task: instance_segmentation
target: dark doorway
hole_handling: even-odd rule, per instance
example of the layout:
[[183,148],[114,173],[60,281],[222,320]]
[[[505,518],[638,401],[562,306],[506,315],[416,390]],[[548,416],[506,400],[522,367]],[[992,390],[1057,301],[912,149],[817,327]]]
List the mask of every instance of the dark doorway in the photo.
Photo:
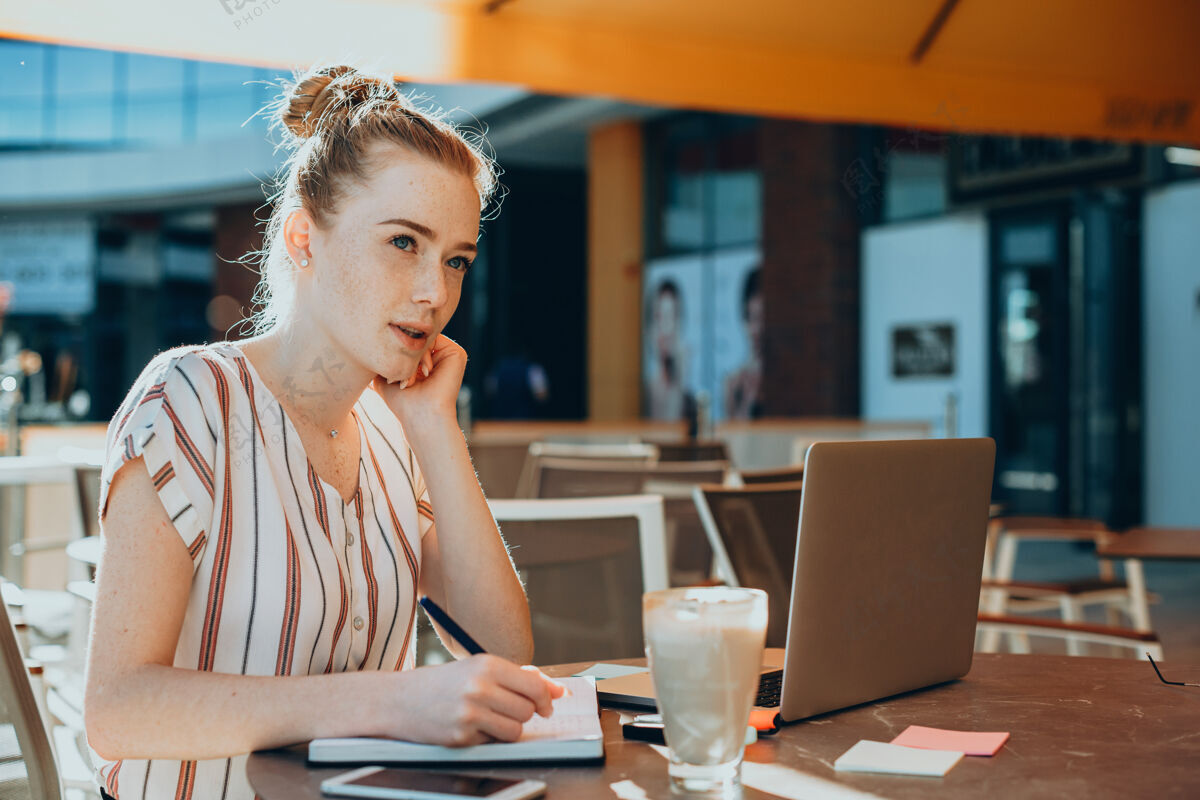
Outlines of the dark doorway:
[[586,174],[583,170],[515,168],[505,172],[501,179],[507,190],[497,219],[484,222],[480,255],[463,291],[462,304],[446,333],[464,343],[470,356],[465,382],[472,391],[472,413],[478,420],[492,417],[487,380],[504,358],[520,357],[543,367],[549,383],[549,399],[536,407],[534,417],[552,419],[580,419],[586,414],[587,282]]
[[1136,192],[1082,191],[1059,203],[993,213],[991,220],[992,308],[991,429],[997,442],[995,498],[1011,513],[1086,516],[1119,528],[1139,521],[1141,514],[1141,437],[1140,200]]
[[997,442],[995,499],[1011,513],[1065,514],[1067,509],[1069,380],[1068,369],[1070,327],[1068,293],[1068,208],[1064,205],[994,214],[991,225],[992,311],[991,429]]

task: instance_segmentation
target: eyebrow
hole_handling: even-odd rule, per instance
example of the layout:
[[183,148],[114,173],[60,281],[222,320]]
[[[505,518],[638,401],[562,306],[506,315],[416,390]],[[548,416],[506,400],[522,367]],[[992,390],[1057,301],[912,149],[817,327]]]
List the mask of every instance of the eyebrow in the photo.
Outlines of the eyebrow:
[[[432,229],[422,224],[403,218],[395,218],[380,222],[379,225],[402,225],[408,227],[424,237],[431,239],[437,238]],[[472,252],[477,252],[477,248],[476,244],[468,242],[464,242],[457,245],[456,249],[466,250]]]

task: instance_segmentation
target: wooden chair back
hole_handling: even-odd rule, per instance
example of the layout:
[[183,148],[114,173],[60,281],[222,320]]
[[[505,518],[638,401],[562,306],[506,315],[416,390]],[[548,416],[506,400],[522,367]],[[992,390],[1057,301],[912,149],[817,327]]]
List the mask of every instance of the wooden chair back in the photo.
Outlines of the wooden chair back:
[[659,463],[676,462],[717,461],[729,461],[728,449],[725,443],[720,441],[695,441],[691,442],[657,443],[658,451],[658,459]]
[[520,477],[525,464],[528,452],[528,444],[524,442],[496,442],[471,440],[467,443],[474,467],[481,486],[486,496],[490,498],[514,498],[518,496]]
[[768,594],[768,620],[767,647],[785,647],[802,488],[800,483],[781,483],[737,488],[707,485],[694,488],[693,498],[712,548],[718,576],[727,584],[761,589]]
[[667,481],[679,483],[723,483],[729,471],[729,463],[720,461],[713,462],[637,463],[580,459],[542,458],[538,462],[530,489],[536,497],[593,497],[640,494],[646,481]]
[[81,523],[82,536],[100,535],[99,512],[99,501],[100,495],[102,466],[89,464],[76,464],[75,469],[75,479],[80,508],[82,516]]
[[802,482],[804,474],[804,468],[803,464],[793,466],[769,469],[753,470],[743,470],[738,473],[742,482],[746,486],[766,484]]
[[662,497],[646,495],[620,497],[494,500],[489,502],[527,592],[533,626],[536,664],[635,657],[644,653],[641,616],[642,592],[667,588],[668,580]]
[[5,797],[25,796],[39,800],[61,800],[63,792],[53,750],[35,698],[22,652],[5,604],[0,603],[0,736],[9,731],[18,749],[17,757],[23,762],[24,775],[13,775],[4,781]]
[[[579,462],[579,468],[584,469],[599,466],[613,466],[634,468],[655,463],[658,457],[658,448],[654,445],[636,442],[569,443],[560,442],[533,442],[528,445],[528,451],[518,480],[517,497],[529,498],[551,496],[596,496],[589,493],[578,495],[543,494],[538,490],[543,479],[542,472],[544,464],[548,462]],[[606,494],[636,494],[635,490],[609,492]]]
[[727,462],[719,461],[636,463],[591,460],[543,458],[538,462],[533,490],[539,497],[593,497],[652,493],[663,495],[671,580],[673,585],[691,584],[707,579],[711,570],[712,556],[690,494],[692,486],[702,483],[722,483],[729,471]]
[[[1018,547],[1022,542],[1045,541],[1066,541],[1097,544],[1112,533],[1102,521],[1084,518],[1004,515],[992,517],[989,522],[983,565],[984,584],[981,599],[981,607],[988,615],[1003,616],[1018,613],[1057,610],[1063,622],[1074,623],[1082,622],[1085,608],[1091,604],[1105,607],[1111,626],[1116,624],[1118,610],[1132,616],[1135,629],[1150,631],[1149,615],[1143,612],[1147,602],[1144,586],[1135,586],[1116,577],[1109,562],[1097,559],[1097,574],[1081,581],[1078,576],[1064,576],[1054,581],[1044,581],[1041,588],[1014,579],[1018,557]],[[999,648],[1001,632],[997,626],[989,626],[981,641],[981,649],[993,652]],[[1083,652],[1084,639],[1077,637],[1069,639],[1069,654],[1077,655]],[[1009,640],[1021,640],[1021,631],[1009,630]]]

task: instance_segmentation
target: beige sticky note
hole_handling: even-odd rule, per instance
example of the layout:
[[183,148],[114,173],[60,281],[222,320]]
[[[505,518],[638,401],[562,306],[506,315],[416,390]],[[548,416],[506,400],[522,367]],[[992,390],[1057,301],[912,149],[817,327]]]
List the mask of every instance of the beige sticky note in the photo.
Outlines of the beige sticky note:
[[834,770],[943,777],[965,755],[960,751],[927,750],[868,740],[861,740],[834,762]]

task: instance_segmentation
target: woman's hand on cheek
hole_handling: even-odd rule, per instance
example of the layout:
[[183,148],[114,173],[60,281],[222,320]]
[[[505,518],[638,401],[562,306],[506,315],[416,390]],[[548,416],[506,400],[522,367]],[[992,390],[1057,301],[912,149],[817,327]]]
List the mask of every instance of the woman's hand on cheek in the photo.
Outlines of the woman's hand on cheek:
[[435,337],[430,348],[423,356],[412,376],[408,380],[389,384],[382,376],[376,376],[373,386],[405,426],[431,421],[439,417],[452,420],[456,419],[456,401],[466,367],[467,355],[464,349],[450,338],[440,334]]

